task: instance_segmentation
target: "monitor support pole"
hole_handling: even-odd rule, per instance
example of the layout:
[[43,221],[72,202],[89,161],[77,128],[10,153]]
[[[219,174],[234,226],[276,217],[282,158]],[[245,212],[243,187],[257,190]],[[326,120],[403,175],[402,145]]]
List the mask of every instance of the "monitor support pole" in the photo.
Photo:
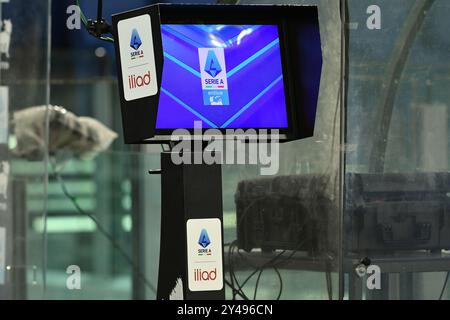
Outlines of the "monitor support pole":
[[[222,188],[221,165],[193,164],[185,164],[175,165],[171,158],[172,152],[162,152],[161,157],[161,187],[162,197],[160,257],[157,296],[158,300],[225,300],[223,262],[223,231]],[[195,160],[195,153],[189,154],[191,160]]]

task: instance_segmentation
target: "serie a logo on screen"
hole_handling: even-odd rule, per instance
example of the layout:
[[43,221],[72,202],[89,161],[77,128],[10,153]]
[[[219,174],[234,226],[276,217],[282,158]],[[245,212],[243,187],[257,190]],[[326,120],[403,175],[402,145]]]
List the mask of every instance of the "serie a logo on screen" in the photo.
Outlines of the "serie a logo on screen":
[[130,47],[133,49],[130,54],[131,56],[131,60],[141,59],[144,58],[144,50],[140,49],[142,45],[142,41],[139,34],[138,30],[136,28],[132,30],[132,31],[130,43]]

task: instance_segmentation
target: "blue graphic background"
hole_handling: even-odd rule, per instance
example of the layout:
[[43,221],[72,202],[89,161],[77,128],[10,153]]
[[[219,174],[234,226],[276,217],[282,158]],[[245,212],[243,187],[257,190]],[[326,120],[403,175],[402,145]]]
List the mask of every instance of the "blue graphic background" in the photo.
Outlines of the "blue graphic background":
[[[162,38],[165,58],[159,106],[157,120],[157,129],[193,128],[194,121],[201,120],[204,128],[287,128],[288,124],[284,88],[278,31],[278,27],[274,25],[162,25]],[[204,106],[203,97],[198,52],[198,48],[224,47],[230,105],[224,106]]]

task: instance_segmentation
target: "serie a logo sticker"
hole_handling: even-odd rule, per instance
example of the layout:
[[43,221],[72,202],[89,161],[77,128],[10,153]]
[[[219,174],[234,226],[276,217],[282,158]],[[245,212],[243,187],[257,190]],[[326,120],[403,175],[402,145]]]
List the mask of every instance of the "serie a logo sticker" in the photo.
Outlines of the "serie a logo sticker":
[[144,51],[140,49],[142,45],[142,41],[139,34],[138,30],[135,27],[132,31],[132,33],[130,42],[130,46],[133,50],[134,49],[131,53],[131,60],[134,60],[144,58]]
[[199,244],[201,248],[198,249],[198,256],[209,256],[212,254],[212,250],[209,248],[208,248],[211,243],[209,236],[206,229],[202,229],[199,239],[198,244]]

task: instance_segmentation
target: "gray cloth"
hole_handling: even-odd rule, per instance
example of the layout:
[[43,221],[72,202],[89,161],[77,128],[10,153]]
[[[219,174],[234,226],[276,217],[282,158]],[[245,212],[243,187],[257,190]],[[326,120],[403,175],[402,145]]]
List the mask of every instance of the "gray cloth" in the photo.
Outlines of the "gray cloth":
[[16,155],[31,160],[38,160],[42,159],[45,152],[46,128],[46,116],[48,111],[49,123],[49,143],[48,150],[49,154],[54,154],[60,151],[70,152],[75,156],[81,158],[86,158],[94,156],[95,154],[108,148],[113,141],[117,138],[117,134],[93,118],[83,117],[78,117],[74,114],[61,107],[51,105],[46,113],[46,106],[31,107],[17,112],[13,115],[14,127],[14,131],[17,141],[17,147],[12,151]]

